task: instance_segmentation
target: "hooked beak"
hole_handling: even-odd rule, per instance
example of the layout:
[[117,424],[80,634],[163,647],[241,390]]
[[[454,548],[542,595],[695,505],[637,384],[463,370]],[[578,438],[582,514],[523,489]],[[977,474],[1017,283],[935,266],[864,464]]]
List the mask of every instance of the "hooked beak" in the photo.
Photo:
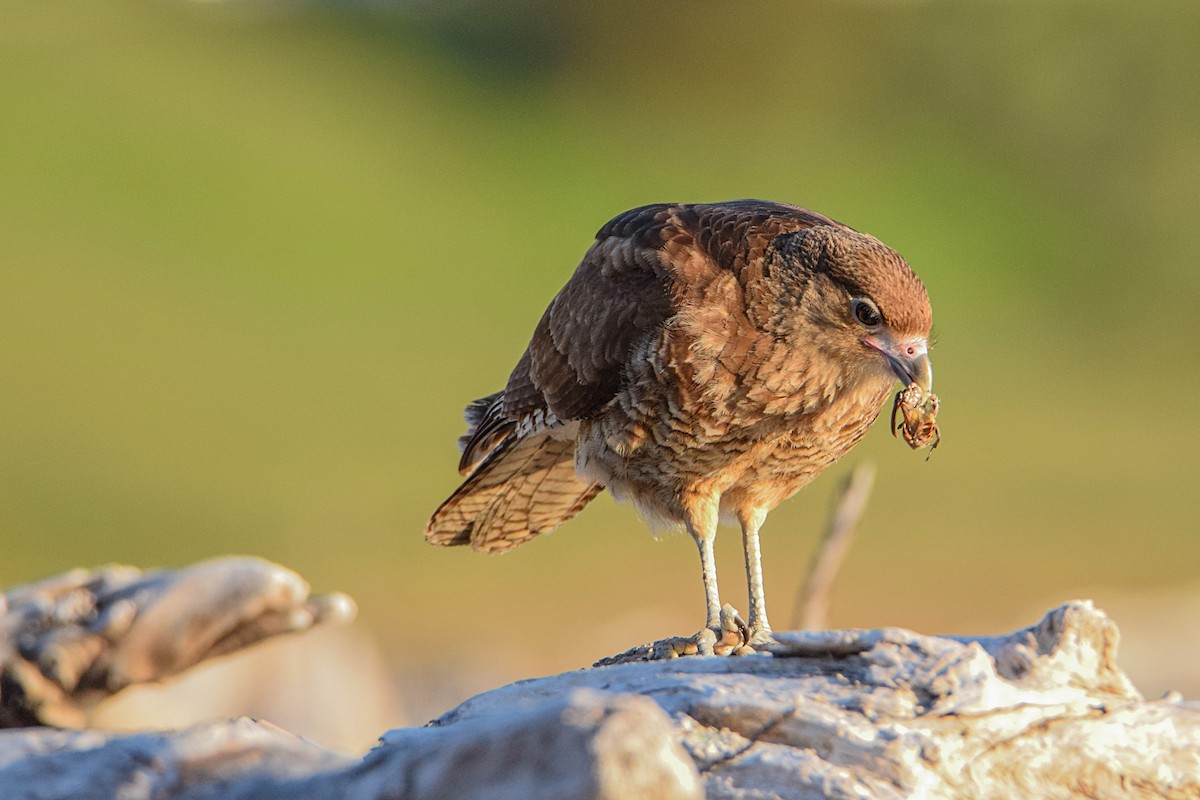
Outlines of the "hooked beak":
[[877,339],[863,338],[864,343],[877,350],[885,357],[890,368],[900,381],[906,385],[915,383],[926,395],[932,392],[933,378],[932,365],[928,356],[926,340],[920,338],[896,343],[884,334]]

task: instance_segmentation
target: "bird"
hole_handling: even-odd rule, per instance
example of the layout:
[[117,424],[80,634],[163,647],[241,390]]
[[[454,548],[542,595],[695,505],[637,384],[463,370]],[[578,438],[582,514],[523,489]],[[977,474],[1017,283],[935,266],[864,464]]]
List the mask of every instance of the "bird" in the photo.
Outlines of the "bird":
[[465,545],[488,554],[506,552],[572,519],[603,490],[633,504],[651,527],[682,528],[695,540],[700,556],[706,620],[687,652],[709,654],[723,627],[713,541],[722,520],[741,527],[748,585],[749,619],[741,636],[750,647],[773,642],[762,578],[760,530],[768,514],[850,450],[872,426],[897,380],[931,394],[933,379],[928,350],[933,315],[925,285],[898,253],[872,236],[797,205],[757,200],[725,202],[650,204],[621,213],[602,227],[574,273],[550,303],[503,389],[470,403],[464,411],[469,430],[459,439],[461,484],[435,511],[424,530],[427,542],[444,546]]

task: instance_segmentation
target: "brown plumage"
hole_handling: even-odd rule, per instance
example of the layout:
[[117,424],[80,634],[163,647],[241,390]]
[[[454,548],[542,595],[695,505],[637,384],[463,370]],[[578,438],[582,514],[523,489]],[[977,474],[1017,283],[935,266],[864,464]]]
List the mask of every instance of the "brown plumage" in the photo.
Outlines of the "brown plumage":
[[659,204],[625,211],[602,228],[578,268],[547,309],[503,390],[468,406],[469,432],[461,439],[464,482],[430,519],[425,536],[433,543],[501,553],[574,517],[603,487],[632,502],[651,522],[685,526],[700,546],[709,628],[718,626],[720,609],[712,547],[719,515],[737,519],[743,530],[750,590],[750,628],[756,642],[770,638],[761,581],[758,530],[768,512],[848,451],[873,424],[897,378],[930,391],[933,377],[926,352],[932,316],[925,287],[900,256],[877,240],[814,212],[788,205],[749,200],[712,204]]

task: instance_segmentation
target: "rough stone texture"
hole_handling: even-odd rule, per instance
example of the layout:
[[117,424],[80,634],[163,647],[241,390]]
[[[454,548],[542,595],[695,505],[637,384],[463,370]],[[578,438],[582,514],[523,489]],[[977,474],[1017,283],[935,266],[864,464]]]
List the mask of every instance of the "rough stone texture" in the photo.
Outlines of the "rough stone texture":
[[264,781],[280,782],[320,771],[333,771],[351,762],[266,723],[243,719],[205,723],[180,731],[115,735],[96,731],[67,731],[42,728],[0,731],[0,795],[7,800],[42,800],[50,798],[144,800],[167,798],[252,797],[243,790]]
[[577,690],[550,696],[545,700],[448,726],[392,731],[384,736],[382,746],[369,754],[355,775],[367,778],[364,788],[375,789],[353,797],[381,798],[403,786],[403,798],[536,798],[691,800],[703,797],[697,769],[676,740],[670,720],[656,704],[645,697]]
[[1146,703],[1116,665],[1117,627],[1089,603],[1076,601],[1052,610],[1039,624],[1008,636],[977,639],[923,636],[899,629],[781,633],[772,655],[627,664],[514,684],[474,698],[435,722],[444,725],[488,715],[578,686],[650,696],[676,720],[681,741],[698,765],[709,798],[825,798],[1200,797],[1200,704],[1172,696]]
[[341,594],[310,596],[308,585],[294,572],[257,558],[223,557],[180,569],[145,572],[126,566],[109,566],[94,570],[78,569],[37,583],[12,589],[0,596],[0,728],[40,725],[81,726],[86,709],[130,685],[162,680],[214,657],[240,649],[276,635],[304,631],[321,622],[348,622],[355,614],[353,601]]
[[0,795],[7,800],[40,800],[44,798],[119,798],[127,800],[392,800],[560,798],[568,800],[697,800],[704,796],[696,767],[677,741],[669,718],[650,699],[628,695],[609,695],[581,690],[449,728],[404,729],[386,733],[381,744],[359,761],[336,756],[267,724],[245,719],[200,725],[180,732],[124,735],[43,730],[0,732]]
[[1075,602],[1053,609],[1039,624],[1008,636],[978,639],[923,636],[899,629],[782,633],[772,654],[629,663],[520,682],[477,696],[423,728],[394,731],[360,761],[342,761],[279,731],[242,720],[167,734],[114,735],[36,731],[0,733],[0,783],[7,797],[221,798],[392,800],[441,797],[694,798],[703,790],[708,798],[1152,798],[1200,798],[1200,704],[1172,695],[1147,703],[1116,666],[1117,628],[1089,603]]

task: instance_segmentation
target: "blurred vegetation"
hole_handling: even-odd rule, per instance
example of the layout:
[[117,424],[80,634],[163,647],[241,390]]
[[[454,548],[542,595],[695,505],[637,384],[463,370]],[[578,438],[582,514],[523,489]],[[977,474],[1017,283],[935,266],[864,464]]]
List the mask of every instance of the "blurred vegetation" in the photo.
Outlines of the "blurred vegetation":
[[[501,387],[540,314],[605,220],[640,203],[760,197],[804,204],[878,236],[904,254],[931,288],[938,338],[934,351],[944,442],[928,463],[878,428],[848,459],[879,462],[877,489],[834,601],[833,624],[987,632],[1033,621],[1044,606],[1068,597],[1194,583],[1200,572],[1196,342],[1200,244],[1200,6],[1193,3],[873,2],[737,5],[420,3],[343,5],[39,0],[6,4],[0,49],[0,585],[112,560],[152,567],[230,552],[257,553],[297,569],[320,588],[349,591],[403,673],[437,693],[574,667],[641,641],[696,629],[703,609],[696,553],[684,536],[655,542],[631,510],[603,497],[563,530],[500,559],[427,547],[420,533],[427,515],[457,483],[455,441],[465,402]],[[767,587],[776,627],[783,627],[836,480],[828,475],[773,514],[764,533]],[[738,536],[718,540],[726,599],[744,605]]]

